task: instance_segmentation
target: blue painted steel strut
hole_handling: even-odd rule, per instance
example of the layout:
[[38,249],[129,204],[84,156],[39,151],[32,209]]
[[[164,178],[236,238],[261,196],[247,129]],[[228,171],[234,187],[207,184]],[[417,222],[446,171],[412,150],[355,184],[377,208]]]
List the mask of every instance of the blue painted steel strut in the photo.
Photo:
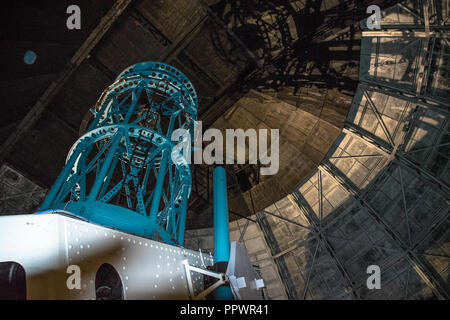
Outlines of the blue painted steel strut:
[[94,108],[92,108],[93,118],[85,134],[79,138],[70,151],[64,167],[40,208],[42,210],[65,210],[99,224],[146,237],[157,238],[172,244],[183,244],[187,202],[191,189],[192,180],[189,165],[175,147],[170,138],[175,129],[185,129],[192,135],[198,107],[197,95],[190,80],[178,70],[167,64],[155,62],[142,62],[125,69],[102,94]]
[[216,167],[213,172],[213,189],[214,211],[214,258],[215,262],[228,262],[230,255],[229,230],[227,194],[226,175],[226,170],[222,167]]
[[[229,227],[227,193],[226,172],[223,167],[216,167],[213,172],[213,189],[214,211],[214,260],[217,271],[225,273],[230,257],[230,250]],[[221,300],[232,300],[233,296],[229,286],[220,286],[215,291],[216,297]]]

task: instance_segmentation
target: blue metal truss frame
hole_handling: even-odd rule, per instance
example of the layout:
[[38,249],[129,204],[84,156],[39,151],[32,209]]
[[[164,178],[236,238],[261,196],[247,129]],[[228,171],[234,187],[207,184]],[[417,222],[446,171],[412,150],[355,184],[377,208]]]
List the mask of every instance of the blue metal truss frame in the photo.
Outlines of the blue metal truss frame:
[[[187,202],[192,186],[191,172],[187,160],[171,140],[172,133],[177,129],[184,129],[190,132],[192,141],[194,122],[197,118],[198,102],[195,90],[189,79],[178,70],[167,64],[156,62],[142,62],[125,69],[102,94],[95,107],[91,109],[93,118],[85,134],[79,138],[68,153],[65,166],[41,206],[40,210],[57,209],[66,210],[95,223],[154,239],[159,237],[167,243],[183,245],[187,206]],[[117,198],[124,188],[126,203],[121,203]],[[136,196],[133,202],[131,192]],[[117,182],[120,174],[122,178]]]

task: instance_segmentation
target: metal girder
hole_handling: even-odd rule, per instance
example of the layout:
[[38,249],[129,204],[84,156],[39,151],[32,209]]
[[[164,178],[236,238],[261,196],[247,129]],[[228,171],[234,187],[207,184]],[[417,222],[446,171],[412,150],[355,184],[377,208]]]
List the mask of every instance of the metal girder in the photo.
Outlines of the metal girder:
[[321,245],[323,249],[325,249],[328,254],[340,272],[343,277],[347,282],[348,286],[352,289],[351,292],[352,296],[356,299],[359,299],[354,287],[353,282],[348,272],[334,250],[325,238],[326,237],[321,227],[320,220],[317,222],[317,218],[310,207],[306,208],[298,199],[294,199],[295,203],[303,214],[305,219],[310,222],[310,224],[314,226],[313,232],[315,237],[314,237]]
[[46,189],[38,189],[40,190],[36,190],[29,192],[14,194],[5,196],[5,197],[0,198],[0,201],[4,201],[15,198],[24,198],[24,197],[33,195],[41,193],[44,195],[46,191]]
[[406,244],[403,241],[396,231],[391,228],[380,216],[376,210],[366,201],[358,196],[358,191],[344,182],[336,178],[336,173],[329,171],[326,167],[321,167],[321,170],[329,176],[333,181],[338,184],[352,196],[356,202],[359,202],[363,208],[365,208],[367,212],[395,243],[403,250],[405,255],[415,270],[424,282],[431,288],[438,298],[443,299],[449,299],[450,295],[445,288],[447,287],[442,282],[427,265],[423,263],[422,259],[419,258],[416,253],[412,251],[410,247]]
[[356,139],[362,142],[371,148],[376,150],[383,156],[388,159],[393,159],[386,144],[376,139],[375,140],[375,136],[370,136],[366,133],[362,133],[356,125],[352,123],[346,123],[342,131],[345,134],[347,134]]
[[449,193],[450,195],[450,185],[440,179],[429,173],[420,165],[418,165],[413,162],[407,158],[401,153],[397,153],[396,157],[401,165],[408,167],[412,169],[427,180],[431,181],[437,184],[442,191],[448,195]]
[[363,92],[364,97],[366,98],[369,105],[372,111],[375,115],[377,119],[380,126],[381,126],[384,133],[392,146],[394,147],[395,143],[384,121],[383,120],[381,115],[372,99],[368,93],[364,90],[362,90]]
[[398,150],[394,153],[394,150],[390,150],[382,141],[372,134],[371,134],[351,123],[346,123],[343,132],[352,136],[356,138],[364,143],[368,146],[372,148],[377,150],[381,153],[388,159],[395,161],[403,165],[412,169],[418,173],[427,180],[437,183],[444,192],[450,193],[450,186],[445,182],[441,180],[424,170],[423,167],[416,164],[407,158],[405,156],[402,151]]
[[303,295],[302,296],[304,301],[306,296],[309,284],[310,279],[314,266],[316,258],[317,253],[320,243],[321,242],[317,241],[317,244],[315,249],[311,266],[309,271],[308,274],[306,283],[304,287]]
[[403,176],[401,167],[399,167],[399,171],[401,188],[402,193],[403,207],[405,215],[405,217],[407,225],[408,237],[408,241],[409,247],[412,245],[411,232],[407,207],[405,193],[403,180]]
[[372,83],[361,81],[359,85],[360,87],[372,92],[376,92],[414,103],[419,106],[426,109],[433,109],[450,114],[450,103],[444,101],[440,101],[427,96],[417,95],[405,90],[398,88],[388,86],[384,84],[382,85],[378,83]]
[[402,4],[404,3],[399,3],[398,6],[402,8],[404,10],[408,12],[423,22],[424,22],[424,19],[419,15],[411,9],[406,5]]
[[323,201],[322,174],[320,170],[318,172],[318,183],[317,181],[318,187],[318,195],[319,213],[319,226],[320,230],[322,228],[323,210]]
[[314,238],[310,238],[302,241],[301,241],[298,243],[272,256],[273,259],[276,259],[289,253],[305,245],[311,241],[316,239]]
[[101,20],[97,27],[93,30],[85,41],[66,65],[57,79],[51,83],[51,84],[33,106],[29,112],[17,126],[0,148],[0,165],[4,160],[11,149],[22,137],[39,119],[44,111],[50,104],[59,92],[62,89],[81,63],[86,59],[92,50],[109,30],[114,23],[129,6],[134,0],[117,0],[112,7]]
[[441,30],[431,31],[428,33],[424,31],[399,30],[395,30],[389,29],[391,30],[369,31],[363,31],[362,34],[363,37],[390,37],[413,38],[427,38],[432,37],[439,38],[443,38],[445,39],[450,38],[450,36],[446,30]]
[[373,154],[371,155],[358,155],[340,156],[330,157],[327,159],[348,159],[365,158],[382,157],[384,156],[381,154]]
[[267,215],[269,215],[284,221],[288,223],[292,224],[305,229],[312,231],[312,228],[301,224],[284,217],[274,214],[265,210],[262,210],[261,212]]
[[[249,225],[250,220],[246,220],[246,222],[242,231],[240,231],[240,227],[239,229],[240,233],[241,233],[239,238],[239,242],[243,242],[245,234]],[[239,227],[239,225],[237,226]]]
[[[258,212],[256,215],[257,224],[262,232],[264,241],[266,242],[266,244],[270,251],[270,257],[274,265],[276,266],[277,274],[283,285],[286,294],[289,299],[298,299],[298,296],[293,284],[292,280],[289,275],[286,266],[283,255],[278,256],[279,253],[280,253],[278,245],[274,237],[266,217]],[[279,257],[275,258],[274,259],[274,255]]]
[[[439,144],[438,144],[431,146],[415,149],[407,151],[406,153],[409,154],[423,151],[430,150],[444,146],[450,145],[450,142],[445,143]],[[442,132],[441,134],[443,134]]]
[[[430,58],[428,55],[429,46],[431,33],[430,32],[429,18],[428,9],[428,2],[424,0],[423,5],[424,18],[425,30],[425,37],[423,41],[423,47],[419,55],[419,69],[416,75],[416,81],[417,85],[416,90],[416,94],[420,94],[422,90],[422,85],[424,81],[428,76],[424,74],[425,70],[425,64],[426,60]],[[444,33],[443,35],[447,36],[449,33]]]

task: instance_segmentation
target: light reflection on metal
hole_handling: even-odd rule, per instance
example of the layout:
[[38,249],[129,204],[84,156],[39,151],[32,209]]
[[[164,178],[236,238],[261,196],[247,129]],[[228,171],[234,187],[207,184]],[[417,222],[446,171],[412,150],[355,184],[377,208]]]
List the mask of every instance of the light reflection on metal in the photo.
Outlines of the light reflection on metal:
[[[42,299],[69,299],[80,300],[97,298],[96,275],[103,264],[110,264],[119,275],[123,299],[190,299],[189,286],[196,293],[205,291],[204,276],[201,272],[193,275],[188,283],[184,267],[184,261],[194,268],[211,268],[213,263],[213,257],[209,254],[155,241],[66,216],[65,212],[55,211],[40,214],[0,216],[0,262],[14,262],[22,266],[26,274],[26,296],[27,300]],[[68,267],[75,265],[81,269],[81,289],[71,289],[67,288]]]

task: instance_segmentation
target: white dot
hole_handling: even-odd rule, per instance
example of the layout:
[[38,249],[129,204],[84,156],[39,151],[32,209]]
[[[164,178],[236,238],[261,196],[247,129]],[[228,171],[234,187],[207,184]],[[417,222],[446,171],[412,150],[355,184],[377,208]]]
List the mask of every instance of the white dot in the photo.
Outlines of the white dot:
[[155,283],[154,287],[157,288],[157,285]]

